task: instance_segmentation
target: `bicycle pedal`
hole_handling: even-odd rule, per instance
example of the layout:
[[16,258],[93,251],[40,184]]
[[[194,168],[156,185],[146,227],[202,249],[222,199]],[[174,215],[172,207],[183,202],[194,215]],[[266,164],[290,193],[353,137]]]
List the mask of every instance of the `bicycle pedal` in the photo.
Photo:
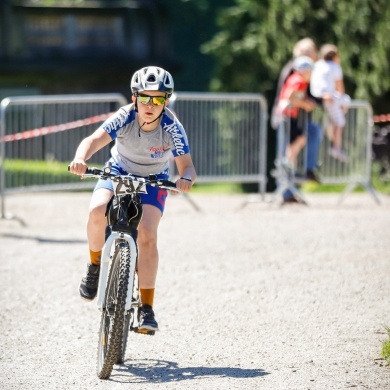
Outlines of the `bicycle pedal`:
[[151,335],[155,335],[155,331],[148,330],[146,329],[132,328],[131,330],[136,333],[148,335],[153,336]]

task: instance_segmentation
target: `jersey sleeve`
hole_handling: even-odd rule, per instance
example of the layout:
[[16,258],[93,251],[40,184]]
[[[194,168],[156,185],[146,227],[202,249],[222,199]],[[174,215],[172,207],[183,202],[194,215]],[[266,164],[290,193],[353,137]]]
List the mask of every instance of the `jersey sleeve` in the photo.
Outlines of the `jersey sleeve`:
[[128,106],[122,107],[116,112],[112,115],[100,126],[103,130],[107,132],[113,140],[117,138],[118,132],[130,123],[135,119],[135,111],[131,109],[132,104]]
[[172,153],[174,157],[190,153],[190,150],[187,136],[183,126],[173,114],[169,110],[168,115],[164,115],[161,124],[162,128],[169,136],[170,144]]

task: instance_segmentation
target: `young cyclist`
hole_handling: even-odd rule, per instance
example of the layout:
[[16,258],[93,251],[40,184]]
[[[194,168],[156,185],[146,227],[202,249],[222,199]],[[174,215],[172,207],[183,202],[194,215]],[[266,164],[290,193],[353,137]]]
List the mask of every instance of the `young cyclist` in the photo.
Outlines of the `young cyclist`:
[[[169,161],[172,154],[180,177],[176,182],[176,186],[183,192],[189,192],[196,178],[196,173],[192,160],[185,130],[176,117],[167,107],[174,88],[174,82],[170,73],[160,67],[148,66],[135,72],[131,80],[132,103],[121,108],[109,118],[91,135],[82,140],[70,165],[70,172],[81,176],[87,169],[87,161],[99,150],[115,140],[115,144],[111,150],[112,171],[122,174],[130,174],[146,178],[150,174],[156,174],[158,178],[169,179]],[[139,311],[140,329],[155,331],[159,328],[154,316],[153,306],[158,263],[157,232],[164,209],[167,191],[148,186],[148,194],[141,194],[143,205],[143,215],[139,228],[138,236],[139,258],[138,272],[142,305]],[[111,180],[98,180],[91,199],[87,227],[87,232],[90,254],[90,262],[87,267],[86,276],[82,279],[79,290],[82,298],[90,301],[94,299],[97,293],[102,249],[105,241],[106,218],[105,213],[107,205],[113,195],[113,186]]]

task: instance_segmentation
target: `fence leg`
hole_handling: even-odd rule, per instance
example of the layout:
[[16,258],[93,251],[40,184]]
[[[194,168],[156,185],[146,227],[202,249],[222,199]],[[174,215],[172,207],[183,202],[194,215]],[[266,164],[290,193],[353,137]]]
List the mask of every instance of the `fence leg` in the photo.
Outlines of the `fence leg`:
[[366,189],[367,192],[374,198],[375,202],[380,206],[381,202],[376,192],[370,184],[365,182],[361,182],[355,183],[357,182],[353,183],[350,183],[339,198],[338,204],[341,204],[348,194],[350,194],[359,184]]
[[11,214],[7,214],[5,211],[5,196],[6,198],[5,189],[5,174],[4,161],[5,159],[3,157],[5,154],[4,142],[0,142],[1,143],[0,147],[1,151],[0,170],[0,219],[3,220],[16,220],[20,222],[22,226],[27,226],[25,222],[20,218]]
[[242,202],[242,203],[240,208],[242,209],[243,208],[250,203],[256,203],[263,202],[265,201],[265,197],[264,193],[262,193],[260,194],[254,195],[249,197],[249,198]]
[[201,209],[200,208],[192,198],[187,194],[185,193],[180,194],[185,197],[185,198],[192,206],[197,212],[201,212]]
[[369,192],[374,199],[377,204],[380,205],[381,203],[381,202],[380,198],[379,198],[377,193],[371,185],[367,183],[362,183],[363,187]]
[[273,202],[279,197],[284,195],[282,194],[288,190],[293,194],[293,196],[301,201],[301,203],[307,205],[308,203],[301,192],[295,185],[295,176],[293,171],[285,164],[278,158],[275,163],[276,169],[273,174],[277,181],[277,187],[272,196],[271,202]]
[[1,217],[0,219],[5,220],[17,220],[22,226],[26,227],[27,225],[24,221],[24,220],[19,217],[10,214],[2,213]]

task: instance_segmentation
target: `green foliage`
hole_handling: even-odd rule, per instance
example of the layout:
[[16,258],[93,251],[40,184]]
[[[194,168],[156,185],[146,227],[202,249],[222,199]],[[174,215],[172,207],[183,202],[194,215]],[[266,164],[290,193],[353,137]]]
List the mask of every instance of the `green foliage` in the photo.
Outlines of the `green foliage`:
[[61,1],[55,0],[36,0],[35,3],[41,5],[47,6],[49,7],[60,3],[65,4],[69,6],[75,5],[77,4],[81,4],[92,0],[64,0],[60,2]]
[[220,30],[211,40],[202,46],[202,52],[214,56],[216,63],[214,77],[211,83],[211,90],[222,91],[261,92],[269,98],[273,96],[277,78],[281,68],[291,57],[294,44],[300,39],[311,36],[319,46],[325,43],[334,43],[339,47],[344,71],[347,92],[354,98],[372,101],[376,101],[390,89],[389,65],[390,59],[390,2],[386,0],[343,0],[339,1],[331,0],[270,0],[260,2],[256,0],[236,0],[236,5],[226,8],[220,12],[217,22]]
[[[384,341],[382,345],[382,356],[387,362],[390,366],[390,339],[388,339]],[[386,330],[389,337],[390,337],[390,327],[386,327]]]
[[216,32],[216,26],[214,22],[216,18],[216,14],[224,8],[233,4],[235,0],[157,0],[166,8],[169,24],[171,48],[173,57],[177,66],[171,69],[174,75],[176,88],[182,91],[205,91],[208,87],[213,61],[212,58],[201,53],[200,48],[201,45],[211,39]]

